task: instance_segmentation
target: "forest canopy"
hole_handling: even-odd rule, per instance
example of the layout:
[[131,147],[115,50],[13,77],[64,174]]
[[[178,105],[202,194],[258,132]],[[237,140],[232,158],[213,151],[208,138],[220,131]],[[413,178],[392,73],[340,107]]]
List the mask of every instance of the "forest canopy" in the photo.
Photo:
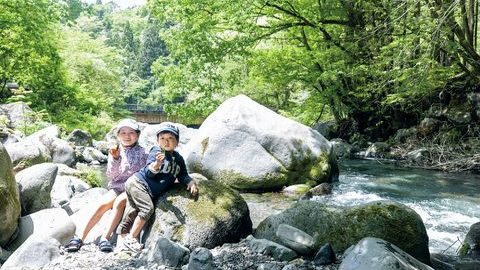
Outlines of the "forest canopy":
[[[464,106],[469,94],[476,92],[480,73],[480,57],[477,51],[478,1],[407,0],[397,1],[294,0],[288,1],[236,1],[150,0],[147,5],[123,10],[113,3],[86,4],[78,0],[0,0],[0,103],[24,100],[44,117],[69,129],[84,128],[97,135],[104,133],[115,119],[126,115],[125,104],[162,104],[167,112],[182,117],[186,123],[206,116],[227,98],[243,93],[277,112],[311,126],[319,121],[333,119],[340,125],[339,136],[349,137],[358,132],[370,140],[385,140],[399,129],[416,125],[439,100],[439,93],[447,93]],[[12,92],[7,86],[11,82],[19,83],[20,88]]]

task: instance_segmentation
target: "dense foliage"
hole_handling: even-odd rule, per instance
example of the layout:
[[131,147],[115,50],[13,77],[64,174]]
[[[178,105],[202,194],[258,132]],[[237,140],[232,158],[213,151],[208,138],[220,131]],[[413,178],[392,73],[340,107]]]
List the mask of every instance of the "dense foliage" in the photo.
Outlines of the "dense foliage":
[[476,1],[469,2],[404,0],[400,1],[317,1],[307,0],[275,1],[175,1],[153,0],[149,2],[152,11],[162,23],[169,26],[161,32],[170,53],[168,60],[163,58],[155,63],[155,72],[165,86],[164,91],[171,97],[179,95],[188,97],[185,111],[206,114],[227,97],[240,93],[245,93],[267,106],[311,125],[322,118],[332,117],[344,127],[345,136],[358,132],[372,139],[385,139],[398,129],[417,123],[442,90],[453,91],[452,83],[461,78],[458,88],[462,95],[472,90],[469,86],[478,82],[476,58]]
[[[320,120],[335,119],[339,126],[336,135],[353,140],[385,140],[397,130],[418,124],[434,108],[449,105],[438,98],[440,93],[451,97],[457,106],[469,107],[468,96],[477,90],[480,71],[480,57],[477,51],[477,1],[397,0],[392,1],[312,0],[192,1],[150,0],[147,6],[122,10],[113,3],[87,5],[79,0],[0,0],[0,102],[24,100],[49,120],[59,123],[68,129],[83,128],[98,136],[109,128],[114,119],[125,115],[124,104],[162,104],[168,112],[183,117],[187,123],[206,116],[227,98],[242,93],[280,113],[312,126]],[[13,92],[7,88],[8,82],[17,82],[21,87]]]

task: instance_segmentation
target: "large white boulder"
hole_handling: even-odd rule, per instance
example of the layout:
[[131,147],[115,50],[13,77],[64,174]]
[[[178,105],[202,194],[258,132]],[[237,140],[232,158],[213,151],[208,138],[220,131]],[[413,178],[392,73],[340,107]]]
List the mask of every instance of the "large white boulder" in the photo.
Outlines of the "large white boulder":
[[246,190],[280,189],[285,186],[300,183],[308,183],[313,185],[334,180],[338,171],[336,161],[329,142],[315,130],[278,114],[243,95],[238,96],[227,100],[214,111],[203,123],[195,136],[188,144],[189,153],[187,162],[190,172],[196,172],[204,175],[210,179],[221,181],[237,189]]

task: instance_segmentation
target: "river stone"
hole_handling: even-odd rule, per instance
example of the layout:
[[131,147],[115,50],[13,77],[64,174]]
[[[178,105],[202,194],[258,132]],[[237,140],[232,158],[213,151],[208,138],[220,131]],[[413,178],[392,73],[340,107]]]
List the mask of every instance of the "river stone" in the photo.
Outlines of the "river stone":
[[0,142],[0,221],[0,246],[5,245],[15,232],[17,228],[21,210],[20,203],[20,199],[15,179],[12,168],[12,164],[9,156],[3,145]]
[[29,214],[50,207],[51,201],[50,193],[58,171],[58,165],[51,163],[44,163],[42,164],[38,164],[21,171],[15,176],[17,182],[20,186],[20,190],[22,206],[25,211],[25,214]]
[[278,190],[285,186],[304,183],[312,185],[324,182],[330,182],[336,179],[338,168],[329,142],[315,130],[278,114],[243,95],[239,95],[224,102],[203,122],[196,135],[187,146],[190,150],[187,160],[188,169],[192,172],[198,172],[213,180],[221,181],[234,188],[241,190]]
[[269,239],[277,242],[281,242],[275,234],[279,224],[287,224],[297,228],[313,236],[315,241],[315,250],[327,242],[331,244],[336,253],[342,253],[350,246],[355,244],[361,239],[368,236],[381,238],[394,244],[422,262],[429,264],[430,260],[428,246],[428,238],[425,227],[421,218],[414,210],[402,204],[389,201],[377,201],[353,207],[327,206],[319,202],[313,201],[299,201],[295,205],[279,214],[270,216],[260,223],[255,232],[255,237]]
[[8,126],[13,129],[20,129],[25,126],[33,122],[34,118],[32,116],[33,112],[29,106],[25,102],[17,102],[5,104],[0,104],[0,115],[6,115],[9,121]]
[[424,264],[394,245],[382,239],[370,237],[363,238],[352,250],[351,248],[343,260],[338,270],[402,270],[406,269],[419,270],[434,270],[429,266]]
[[50,194],[51,200],[51,207],[60,207],[66,203],[68,203],[73,196],[80,193],[84,192],[92,187],[88,184],[84,182],[84,181],[77,177],[69,175],[57,175]]
[[29,238],[9,257],[7,261],[3,264],[1,269],[9,270],[40,269],[48,264],[56,258],[60,256],[60,250],[59,248],[61,244],[59,241],[53,238],[45,237],[40,237],[36,236]]
[[313,261],[315,265],[326,265],[330,264],[335,263],[336,259],[336,256],[334,251],[332,247],[329,243],[327,243],[321,247],[317,253],[316,253]]
[[270,256],[279,261],[289,261],[297,257],[297,253],[293,250],[289,248],[275,242],[265,239],[257,239],[250,235],[246,238],[248,247],[257,253],[265,255]]
[[20,218],[18,235],[12,243],[8,245],[7,250],[15,250],[25,242],[27,238],[34,234],[39,236],[56,238],[60,243],[66,243],[74,235],[75,229],[75,225],[70,219],[67,213],[62,209],[55,209],[51,208],[49,209],[45,209]]
[[38,141],[42,144],[47,148],[52,159],[52,163],[60,163],[65,165],[70,166],[75,162],[75,152],[71,144],[66,141],[59,138],[61,131],[59,127],[55,125],[53,125],[38,131],[27,137],[26,140]]
[[200,181],[198,175],[192,174],[199,186],[199,193],[198,198],[192,198],[191,194],[186,190],[186,186],[182,184],[175,185],[168,191],[160,197],[157,203],[153,224],[150,232],[147,232],[147,245],[162,236],[177,242],[191,249],[197,247],[211,248],[229,242],[237,242],[252,232],[252,225],[247,204],[240,194],[234,190],[221,183],[207,180]]
[[157,240],[153,245],[149,247],[144,257],[148,264],[158,263],[156,264],[172,267],[180,267],[188,262],[190,253],[189,249],[170,240],[162,237]]
[[216,269],[214,265],[213,258],[213,256],[210,250],[202,247],[199,247],[194,250],[190,255],[188,266],[187,270],[214,270]]
[[68,135],[67,140],[67,141],[72,143],[76,146],[80,146],[91,147],[93,146],[93,141],[92,137],[88,131],[81,130],[79,129],[75,129]]
[[9,144],[5,146],[6,149],[11,158],[12,163],[14,167],[14,171],[19,171],[31,166],[42,163],[51,161],[51,157],[49,152],[47,148],[42,144],[37,141],[33,140],[23,140],[16,143]]
[[280,240],[281,243],[302,255],[311,255],[313,252],[314,239],[309,235],[301,230],[286,224],[280,224],[277,229],[276,235]]
[[465,258],[480,260],[480,222],[479,222],[472,225],[471,226],[464,240],[460,250],[459,253],[460,257]]
[[311,187],[309,185],[303,184],[295,184],[297,185],[292,185],[284,188],[282,191],[282,193],[288,196],[290,195],[292,196],[296,196],[305,194]]

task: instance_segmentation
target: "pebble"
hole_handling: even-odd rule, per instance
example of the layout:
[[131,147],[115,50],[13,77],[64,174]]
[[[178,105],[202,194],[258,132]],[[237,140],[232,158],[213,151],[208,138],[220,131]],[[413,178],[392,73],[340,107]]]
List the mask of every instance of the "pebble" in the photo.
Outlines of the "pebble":
[[[134,254],[128,251],[116,251],[108,253],[101,252],[96,244],[90,243],[85,245],[77,252],[67,253],[62,247],[60,256],[43,269],[66,270],[76,269],[113,270],[121,270],[140,269],[147,270],[154,269],[158,270],[179,269],[150,263],[149,265],[140,259],[140,254]],[[218,247],[211,249],[215,265],[217,269],[226,270],[251,270],[264,269],[265,266],[274,267],[271,269],[285,269],[320,270],[335,270],[339,268],[339,263],[323,266],[315,266],[311,260],[301,259],[296,259],[290,262],[279,262],[268,256],[257,254],[249,249],[244,239],[238,243],[228,243]],[[186,269],[185,265],[182,269]]]

